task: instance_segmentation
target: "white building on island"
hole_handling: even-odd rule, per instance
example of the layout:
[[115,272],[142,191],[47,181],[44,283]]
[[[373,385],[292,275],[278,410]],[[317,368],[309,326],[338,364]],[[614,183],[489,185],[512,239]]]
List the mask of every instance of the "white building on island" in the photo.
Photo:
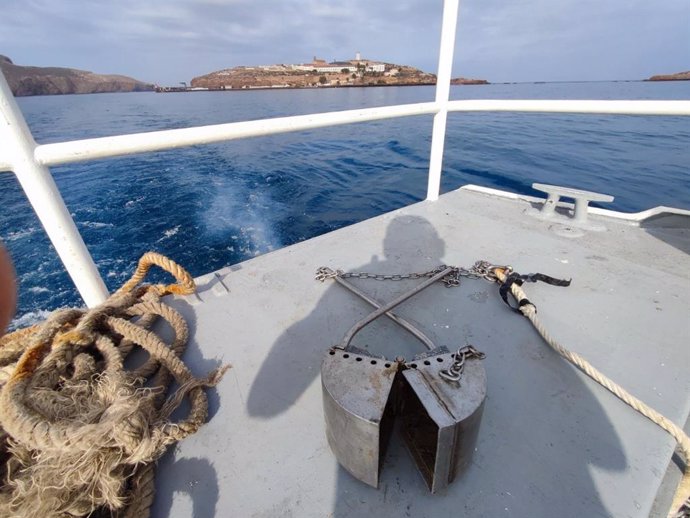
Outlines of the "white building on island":
[[365,72],[385,72],[385,63],[371,62],[361,59],[361,54],[357,52],[354,60],[348,61],[336,61],[329,63],[322,59],[314,57],[312,63],[307,63],[292,65],[288,65],[292,70],[307,71],[315,71],[318,73],[338,73],[345,72],[349,73],[356,72],[363,67]]
[[366,66],[365,70],[369,72],[384,72],[385,70],[385,64],[383,63],[368,63]]

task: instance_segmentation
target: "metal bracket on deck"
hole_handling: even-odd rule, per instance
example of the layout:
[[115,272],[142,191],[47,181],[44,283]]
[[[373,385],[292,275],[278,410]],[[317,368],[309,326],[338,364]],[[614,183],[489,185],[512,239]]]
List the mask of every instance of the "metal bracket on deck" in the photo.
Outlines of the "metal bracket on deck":
[[[609,195],[588,191],[546,184],[534,183],[531,188],[548,194],[548,196],[540,211],[535,213],[540,217],[546,219],[553,219],[561,223],[573,225],[588,230],[600,231],[606,229],[602,225],[598,225],[588,221],[588,210],[589,202],[593,201],[605,203],[614,201],[614,197]],[[574,208],[570,215],[560,214],[556,211],[559,202],[561,198],[568,198],[574,200]]]

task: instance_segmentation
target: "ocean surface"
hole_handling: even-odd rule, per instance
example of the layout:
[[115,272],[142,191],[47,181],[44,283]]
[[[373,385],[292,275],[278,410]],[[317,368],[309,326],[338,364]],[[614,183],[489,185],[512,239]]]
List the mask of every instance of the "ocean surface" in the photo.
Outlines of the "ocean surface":
[[[155,250],[174,258],[196,276],[424,199],[433,119],[430,115],[309,131],[53,168],[54,177],[110,291],[127,279],[144,251]],[[690,119],[678,117],[458,113],[449,115],[442,185],[443,192],[470,183],[538,196],[530,187],[535,181],[609,193],[617,199],[606,206],[620,211],[639,211],[662,204],[690,209]],[[142,93],[23,97],[18,102],[37,141],[41,143],[263,118],[434,100],[434,87],[383,87],[369,88],[157,94]],[[15,328],[29,324],[55,308],[82,304],[79,297],[12,173],[0,175],[0,236],[14,259],[21,290]],[[452,98],[559,99],[690,99],[690,83],[600,82],[594,83],[509,84],[452,87]]]

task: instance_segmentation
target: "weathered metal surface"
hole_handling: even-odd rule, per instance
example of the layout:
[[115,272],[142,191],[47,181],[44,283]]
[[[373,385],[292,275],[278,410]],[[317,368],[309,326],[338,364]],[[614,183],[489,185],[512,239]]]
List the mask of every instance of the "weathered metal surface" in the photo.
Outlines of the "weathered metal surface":
[[487,382],[485,370],[478,359],[467,360],[459,381],[449,381],[442,376],[442,371],[454,363],[455,357],[444,346],[417,356],[407,364],[372,356],[366,351],[350,346],[345,349],[333,347],[326,354],[321,367],[324,414],[328,443],[339,463],[354,477],[371,486],[378,487],[380,475],[395,419],[401,419],[400,429],[409,450],[425,482],[432,493],[442,492],[470,463],[480,423]]
[[[444,266],[425,280],[384,305],[380,305],[339,279],[346,288],[376,307],[375,311],[355,323],[345,335],[341,345],[328,351],[322,364],[321,375],[324,394],[324,412],[329,445],[342,466],[356,478],[374,487],[378,487],[379,476],[395,415],[401,414],[403,420],[402,429],[409,448],[431,492],[443,491],[470,459],[481,417],[481,406],[486,395],[486,374],[476,361],[467,362],[464,349],[452,354],[444,347],[436,348],[415,357],[416,362],[404,364],[402,358],[394,362],[369,356],[366,352],[349,345],[356,333],[408,299],[445,278],[454,269]],[[414,326],[395,317],[394,321],[428,346]],[[482,359],[485,355],[468,346],[476,359]],[[448,286],[459,286],[459,280],[454,276]],[[324,269],[320,268],[316,278],[320,280]]]
[[448,381],[441,376],[441,371],[445,369],[454,361],[454,357],[444,347],[445,351],[420,356],[409,362],[402,374],[404,380],[401,401],[402,432],[406,443],[424,480],[432,493],[443,492],[455,478],[467,468],[472,457],[480,424],[484,400],[487,392],[486,372],[479,359],[467,360],[459,382]]
[[[470,462],[480,424],[487,383],[485,371],[480,361],[483,355],[467,360],[460,352],[451,354],[446,347],[440,347],[416,356],[409,363],[371,356],[367,351],[348,345],[344,347],[333,347],[326,353],[321,367],[324,413],[328,443],[339,463],[354,477],[371,486],[378,487],[380,475],[395,418],[401,418],[400,428],[408,448],[425,482],[432,493],[442,492]],[[448,373],[460,364],[462,368],[452,378]],[[353,328],[362,329],[359,322]]]
[[371,356],[365,351],[352,347],[345,349],[333,348],[326,354],[322,364],[321,375],[323,391],[324,416],[326,424],[326,435],[331,449],[342,466],[356,478],[374,487],[378,487],[380,470],[392,429],[394,400],[392,390],[399,364]]
[[[472,462],[441,498],[430,494],[399,434],[393,432],[377,490],[355,479],[339,466],[330,449],[324,429],[322,386],[319,377],[325,347],[371,310],[362,300],[338,286],[313,281],[316,266],[382,273],[424,271],[442,264],[471,265],[478,259],[513,265],[517,271],[540,271],[574,281],[568,289],[530,284],[528,294],[553,335],[636,395],[682,425],[690,409],[690,359],[684,346],[690,333],[690,217],[637,222],[602,216],[592,208],[589,218],[606,224],[608,231],[574,238],[549,231],[552,223],[523,216],[535,200],[512,199],[460,189],[444,195],[435,203],[422,202],[217,272],[231,293],[219,298],[213,290],[219,278],[211,274],[198,278],[199,296],[172,301],[190,322],[192,337],[184,359],[199,373],[223,362],[234,366],[210,397],[211,418],[203,428],[159,461],[153,517],[332,517],[373,516],[385,518],[467,516],[614,516],[647,517],[660,487],[675,446],[670,437],[574,369],[544,345],[525,318],[513,313],[499,298],[496,287],[482,280],[462,280],[460,288],[427,290],[395,310],[398,315],[419,326],[438,344],[473,344],[488,354],[483,363],[490,384]],[[356,336],[355,346],[392,358],[399,354],[411,359],[420,349],[419,341],[388,319],[379,319]],[[378,301],[388,301],[412,285],[351,280]]]

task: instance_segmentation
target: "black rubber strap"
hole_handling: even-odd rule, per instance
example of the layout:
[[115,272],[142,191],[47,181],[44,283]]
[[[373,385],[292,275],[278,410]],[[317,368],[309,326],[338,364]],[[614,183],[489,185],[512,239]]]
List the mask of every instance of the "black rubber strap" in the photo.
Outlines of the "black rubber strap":
[[571,284],[571,280],[558,279],[544,274],[538,273],[533,274],[529,274],[519,276],[523,281],[530,282],[535,282],[540,281],[551,285],[565,287],[569,286]]
[[566,280],[554,278],[540,273],[521,275],[516,272],[512,272],[501,285],[499,289],[499,293],[503,301],[515,312],[522,314],[520,308],[526,305],[532,305],[536,310],[536,306],[526,298],[520,299],[514,307],[508,299],[508,295],[513,284],[520,286],[525,282],[542,282],[556,286],[566,287],[571,284],[571,280]]
[[521,275],[515,272],[513,272],[507,276],[504,282],[500,285],[499,292],[500,295],[505,304],[509,306],[514,312],[521,313],[519,308],[526,304],[530,303],[528,299],[523,299],[515,306],[512,305],[509,300],[508,295],[513,284],[517,284],[519,286],[523,285],[524,280]]

